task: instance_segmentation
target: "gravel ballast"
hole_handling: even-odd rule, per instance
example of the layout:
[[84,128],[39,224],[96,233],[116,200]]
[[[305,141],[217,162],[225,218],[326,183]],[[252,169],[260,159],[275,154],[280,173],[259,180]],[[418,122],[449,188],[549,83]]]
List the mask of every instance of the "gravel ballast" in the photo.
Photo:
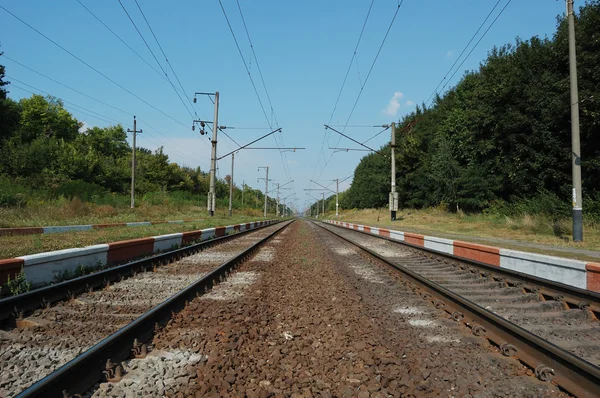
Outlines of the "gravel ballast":
[[412,396],[482,397],[505,396],[553,397],[567,396],[550,383],[543,383],[534,378],[531,371],[514,359],[504,357],[484,339],[473,336],[445,313],[428,304],[402,285],[394,272],[368,260],[350,245],[309,223],[301,221],[294,223],[261,249],[253,259],[244,264],[224,283],[216,287],[208,294],[194,300],[165,327],[158,332],[151,344],[152,351],[146,358],[132,360],[123,365],[129,372],[120,382],[100,384],[89,394],[100,397],[114,396],[315,397],[389,397]]

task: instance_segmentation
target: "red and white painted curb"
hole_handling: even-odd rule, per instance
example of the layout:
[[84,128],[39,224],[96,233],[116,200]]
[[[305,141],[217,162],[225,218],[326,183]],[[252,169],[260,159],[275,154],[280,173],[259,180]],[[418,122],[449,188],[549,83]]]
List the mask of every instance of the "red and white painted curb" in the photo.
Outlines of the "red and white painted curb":
[[333,225],[377,235],[423,247],[439,252],[457,256],[516,271],[542,278],[593,291],[600,292],[600,264],[597,263],[519,251],[454,240],[363,225],[331,220],[325,220],[325,222]]
[[245,231],[272,224],[278,220],[266,220],[193,231],[156,236],[88,246],[81,248],[73,248],[22,256],[15,258],[0,260],[0,285],[6,283],[9,276],[13,277],[23,269],[28,282],[35,286],[52,282],[57,272],[73,271],[80,266],[88,267],[101,265],[110,265],[124,262],[163,251],[167,251],[175,247],[185,246],[194,241],[204,240],[224,236],[229,233]]
[[193,220],[188,219],[184,220],[158,221],[133,222],[100,224],[75,225],[59,226],[28,227],[0,228],[0,236],[24,235],[45,234],[68,232],[85,231],[116,227],[135,227],[156,225],[163,224],[181,224],[187,222],[199,222],[203,220]]

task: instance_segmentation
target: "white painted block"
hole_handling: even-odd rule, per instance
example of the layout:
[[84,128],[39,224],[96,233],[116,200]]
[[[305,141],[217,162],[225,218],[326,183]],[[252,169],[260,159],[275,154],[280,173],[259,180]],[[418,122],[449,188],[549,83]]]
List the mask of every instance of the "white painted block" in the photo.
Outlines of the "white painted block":
[[175,233],[171,234],[157,236],[154,237],[155,240],[153,248],[154,253],[161,251],[166,251],[173,250],[175,246],[181,247],[182,241],[183,233]]
[[390,239],[391,239],[399,241],[404,241],[404,232],[400,231],[392,230],[390,230]]
[[239,224],[239,230],[241,231],[245,231],[246,229],[246,225],[245,223],[243,224]]
[[226,226],[225,229],[225,233],[228,234],[235,232],[234,227],[233,225],[229,225],[231,226]]
[[358,231],[364,231],[364,225],[358,225]]
[[371,227],[371,234],[378,235],[379,235],[379,228],[375,227]]
[[107,264],[107,255],[109,246],[106,244],[101,244],[79,248],[66,249],[55,251],[22,256],[19,258],[24,260],[24,269],[27,280],[34,285],[52,282],[57,273],[65,270],[74,271],[77,267],[82,266],[88,267],[95,266],[99,263],[103,264]]
[[153,224],[150,222],[129,222],[125,224],[128,227],[133,227],[146,226],[150,226]]
[[202,230],[201,236],[201,240],[204,240],[209,239],[215,237],[216,233],[216,229],[214,228],[211,228]]
[[66,232],[81,231],[86,231],[91,230],[93,229],[92,225],[73,225],[71,226],[55,226],[43,227],[43,233],[46,234]]
[[500,267],[521,272],[546,279],[585,289],[587,280],[585,267],[586,263],[582,261],[538,254],[505,249],[500,248]]
[[441,252],[449,254],[453,254],[453,240],[429,236],[424,236],[424,247]]

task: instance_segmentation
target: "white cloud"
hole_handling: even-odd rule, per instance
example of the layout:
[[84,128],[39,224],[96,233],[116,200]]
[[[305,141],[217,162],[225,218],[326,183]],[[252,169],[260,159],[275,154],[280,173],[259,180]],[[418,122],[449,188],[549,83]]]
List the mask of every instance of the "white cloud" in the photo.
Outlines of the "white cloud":
[[383,113],[389,116],[394,116],[396,115],[399,108],[400,108],[400,104],[399,100],[400,100],[405,96],[400,92],[395,92],[393,96],[390,100],[387,106],[383,111]]
[[454,51],[453,50],[449,50],[448,52],[447,50],[446,57],[447,59],[448,57],[448,59],[453,57],[454,53]]
[[78,133],[85,133],[88,129],[94,127],[84,121],[81,121],[82,124],[78,131],[80,132]]
[[412,106],[416,104],[413,101],[409,100],[408,99],[405,103],[405,106]]

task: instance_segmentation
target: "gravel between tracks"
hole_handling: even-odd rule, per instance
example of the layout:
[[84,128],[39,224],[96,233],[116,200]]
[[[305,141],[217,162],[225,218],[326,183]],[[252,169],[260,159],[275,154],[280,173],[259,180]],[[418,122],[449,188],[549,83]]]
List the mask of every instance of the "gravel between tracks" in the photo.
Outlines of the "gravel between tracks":
[[113,284],[107,288],[83,294],[73,300],[60,302],[48,309],[38,310],[25,319],[29,327],[0,330],[0,397],[15,395],[74,358],[98,342],[189,285],[216,267],[267,235],[280,226],[269,226],[207,249],[203,251],[162,267],[158,267],[155,272],[146,272]]
[[218,286],[209,294],[193,301],[156,335],[152,343],[153,352],[146,358],[128,361],[124,367],[130,371],[119,383],[100,383],[92,395],[100,397],[112,396],[319,397],[362,397],[437,396],[476,397],[507,396],[566,396],[550,384],[537,381],[528,369],[515,360],[504,357],[484,339],[472,337],[462,326],[450,321],[445,313],[428,305],[398,282],[398,276],[382,266],[368,262],[349,245],[308,223],[297,221],[280,234],[277,240],[266,244],[254,259],[244,264],[229,282]]

